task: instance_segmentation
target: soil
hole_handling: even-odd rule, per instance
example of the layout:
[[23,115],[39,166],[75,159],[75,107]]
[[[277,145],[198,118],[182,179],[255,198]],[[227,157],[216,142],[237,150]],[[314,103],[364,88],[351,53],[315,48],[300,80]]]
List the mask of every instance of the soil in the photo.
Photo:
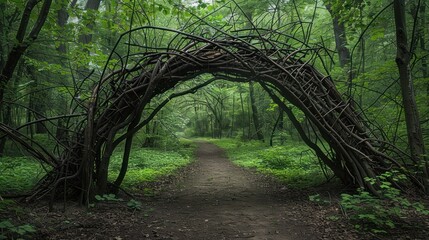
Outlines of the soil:
[[[196,153],[197,160],[174,178],[151,187],[156,188],[155,195],[148,197],[143,194],[134,195],[134,198],[142,203],[142,210],[131,210],[126,203],[130,199],[123,195],[124,201],[104,201],[98,203],[88,211],[79,207],[68,204],[66,210],[61,212],[61,205],[56,206],[58,210],[48,213],[46,205],[32,206],[27,221],[40,229],[36,239],[194,239],[202,240],[239,239],[270,239],[274,240],[315,239],[379,239],[372,235],[358,233],[348,222],[343,220],[341,212],[334,197],[331,204],[317,204],[308,200],[308,196],[319,193],[324,196],[337,196],[341,189],[336,185],[326,185],[316,188],[302,190],[290,189],[261,174],[235,166],[225,156],[224,152],[213,144],[201,142]],[[403,235],[403,239],[425,239],[427,232],[412,238]],[[146,190],[141,192],[149,193],[145,185]],[[396,239],[402,239],[401,235]]]

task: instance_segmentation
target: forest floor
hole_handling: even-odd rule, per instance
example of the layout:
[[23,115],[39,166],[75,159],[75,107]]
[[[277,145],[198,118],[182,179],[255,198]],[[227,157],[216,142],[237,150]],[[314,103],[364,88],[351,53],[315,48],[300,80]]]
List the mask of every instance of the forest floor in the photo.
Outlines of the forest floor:
[[[290,189],[260,174],[233,165],[226,157],[222,150],[210,143],[199,143],[196,155],[196,161],[179,173],[177,177],[158,185],[156,193],[150,197],[136,195],[134,199],[142,203],[141,210],[130,210],[125,201],[101,201],[88,211],[77,206],[68,206],[63,213],[59,204],[56,211],[48,212],[45,205],[32,206],[26,221],[36,226],[39,232],[36,239],[194,239],[202,240],[207,239],[310,239],[379,239],[372,235],[363,235],[354,230],[352,225],[336,217],[341,214],[337,204],[317,204],[308,200],[308,196],[316,193],[338,195],[340,189],[336,186],[328,185],[304,190]],[[421,239],[417,237],[403,237],[403,239]]]

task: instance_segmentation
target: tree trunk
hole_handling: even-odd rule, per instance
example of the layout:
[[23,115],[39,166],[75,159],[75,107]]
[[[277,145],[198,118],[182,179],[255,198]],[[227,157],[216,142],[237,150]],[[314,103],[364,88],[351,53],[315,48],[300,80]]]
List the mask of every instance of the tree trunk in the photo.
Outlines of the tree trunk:
[[270,137],[270,141],[269,142],[270,146],[273,146],[273,142],[275,134],[275,132],[279,125],[280,120],[283,116],[282,114],[283,112],[284,111],[279,109],[279,114],[273,127],[272,130]]
[[394,12],[396,31],[397,51],[396,62],[398,67],[400,79],[400,85],[402,93],[402,98],[407,129],[408,141],[413,162],[418,165],[420,169],[423,173],[422,178],[427,194],[429,191],[429,186],[428,163],[425,157],[424,141],[423,140],[422,133],[419,120],[419,116],[415,99],[415,94],[409,65],[410,63],[411,54],[408,48],[408,43],[406,27],[405,6],[405,0],[394,0]]
[[37,39],[39,33],[46,20],[51,6],[52,0],[45,0],[40,11],[37,19],[32,29],[25,39],[25,37],[27,28],[30,21],[30,16],[34,8],[40,1],[36,0],[29,0],[26,5],[21,20],[16,36],[16,41],[12,49],[9,53],[6,61],[2,69],[0,69],[0,111],[3,104],[4,92],[8,82],[9,82],[12,77],[18,62],[26,50],[33,41]]
[[241,106],[241,110],[242,114],[241,113],[242,119],[241,118],[242,123],[241,121],[242,127],[242,137],[244,140],[245,134],[245,123],[244,125],[246,118],[246,116],[244,106],[243,96],[241,90],[239,93]]
[[[5,25],[6,23],[2,21],[0,21],[0,43],[3,43],[7,41],[7,35]],[[6,50],[3,45],[4,44],[0,44],[0,70],[1,72],[5,64],[5,54]],[[0,19],[5,19],[6,16],[4,16],[4,11],[0,11]],[[0,9],[6,9],[6,4],[4,3],[0,3]]]
[[[10,125],[12,121],[11,110],[12,110],[10,104],[5,104],[3,105],[2,114],[2,123],[9,126]],[[5,147],[7,139],[7,137],[4,137],[0,138],[0,157],[3,157],[5,153]]]
[[334,13],[333,13],[330,5],[328,4],[326,7],[332,17],[334,34],[335,38],[336,48],[338,53],[340,65],[342,67],[349,63],[350,59],[350,53],[347,47],[347,41],[345,27],[343,22],[340,22],[338,16]]
[[[30,92],[28,102],[28,121],[37,120],[42,119],[46,117],[46,93],[39,91],[39,82],[35,67],[30,65],[26,65],[26,70],[28,74],[32,81],[30,88]],[[47,132],[47,130],[43,121],[40,121],[35,124],[35,134],[43,134]]]
[[[69,18],[69,13],[68,15],[67,8],[68,8],[67,3],[62,3],[61,8],[57,12],[57,23],[61,30],[65,30],[65,28]],[[61,142],[65,142],[68,137],[68,131],[65,119],[59,118],[57,124],[56,134],[56,138]],[[62,61],[63,57],[67,52],[67,48],[65,43],[67,40],[60,37],[60,43],[56,50],[59,54],[59,61],[62,67],[66,68],[66,63]],[[68,7],[73,8],[77,4],[77,0],[73,0]],[[63,106],[67,106],[67,100],[62,98],[59,100]],[[67,107],[60,109],[63,111],[62,114],[66,114],[70,111]]]
[[[416,9],[416,14],[418,13],[419,18],[418,19],[418,30],[417,34],[418,34],[417,38],[419,43],[419,47],[421,51],[423,54],[423,56],[421,60],[421,66],[422,78],[429,78],[428,59],[427,61],[428,55],[427,57],[428,53],[426,46],[426,34],[425,30],[426,26],[426,6],[424,2],[423,4],[421,4],[419,9]],[[429,81],[426,85],[426,93],[428,97],[429,95]]]
[[[100,4],[101,0],[88,0],[85,6],[85,10],[91,10],[95,11],[99,9]],[[90,33],[88,34],[83,34],[79,36],[79,42],[85,44],[87,44],[91,42],[92,40],[92,34]],[[91,21],[85,26],[91,30],[93,30],[95,25],[95,19],[94,19]]]
[[233,135],[235,131],[235,97],[236,96],[232,95],[232,109],[231,124],[231,128],[229,136],[230,138],[234,136]]
[[[90,53],[90,49],[88,46],[92,41],[93,34],[92,33],[93,28],[94,29],[96,20],[94,16],[95,16],[95,14],[91,14],[92,18],[89,20],[85,27],[89,29],[89,33],[81,34],[79,36],[78,42],[83,45],[82,46],[83,52],[84,52],[89,55]],[[91,75],[91,72],[89,68],[89,65],[79,65],[77,70],[78,74],[78,78],[81,80],[87,78]],[[100,5],[101,0],[88,0],[85,6],[85,10],[88,11],[97,11]]]
[[252,113],[252,117],[256,133],[257,140],[261,140],[262,142],[264,139],[264,135],[263,137],[262,130],[260,124],[257,106],[256,107],[256,102],[254,93],[254,89],[253,82],[249,82],[249,93],[251,104]]

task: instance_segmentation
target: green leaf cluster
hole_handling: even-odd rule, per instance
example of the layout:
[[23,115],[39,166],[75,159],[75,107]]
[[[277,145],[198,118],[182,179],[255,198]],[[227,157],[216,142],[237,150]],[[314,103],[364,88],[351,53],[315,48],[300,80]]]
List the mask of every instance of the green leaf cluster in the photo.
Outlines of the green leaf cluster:
[[342,194],[340,204],[346,216],[354,223],[356,228],[373,232],[374,233],[387,233],[388,229],[393,229],[405,219],[410,212],[422,215],[429,215],[429,212],[422,203],[418,202],[411,203],[406,197],[402,196],[399,190],[393,187],[391,183],[386,180],[391,179],[398,181],[403,180],[405,177],[397,172],[391,171],[393,172],[386,172],[375,179],[370,177],[366,180],[372,184],[380,183],[379,197],[372,195],[363,189],[359,189],[357,194]]
[[112,201],[114,202],[123,201],[123,199],[119,198],[114,194],[105,194],[101,195],[96,195],[95,198],[96,200],[101,202],[102,201]]
[[142,204],[141,202],[134,199],[131,199],[127,204],[128,207],[132,210],[142,210]]
[[45,171],[41,165],[35,161],[30,159],[26,157],[0,157],[0,194],[13,193],[21,193],[31,189],[39,180],[43,175]]
[[35,227],[29,224],[18,225],[14,225],[10,220],[1,220],[0,223],[0,239],[13,239],[17,238],[18,239],[22,239],[23,237],[27,237],[36,232],[36,231]]

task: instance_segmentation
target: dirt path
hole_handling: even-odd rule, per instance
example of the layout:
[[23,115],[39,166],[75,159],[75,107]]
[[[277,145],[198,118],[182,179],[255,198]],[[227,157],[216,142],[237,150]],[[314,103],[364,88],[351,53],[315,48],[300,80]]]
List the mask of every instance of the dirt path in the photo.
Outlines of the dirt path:
[[224,152],[214,145],[207,143],[199,143],[196,162],[189,167],[184,176],[173,184],[166,184],[160,193],[149,199],[143,196],[139,199],[143,204],[142,211],[131,211],[124,202],[100,202],[89,212],[77,207],[68,207],[64,213],[58,211],[49,213],[44,205],[30,213],[29,221],[42,232],[37,239],[112,239],[116,240],[131,239],[210,240],[233,239],[253,239],[257,240],[268,239],[278,240],[301,239],[357,239],[356,234],[352,232],[340,222],[327,221],[326,216],[339,211],[331,206],[319,206],[308,201],[309,192],[293,190],[277,186],[260,175],[233,165],[225,156]]
[[158,201],[164,204],[153,206],[156,212],[161,211],[164,216],[158,219],[156,224],[158,228],[157,233],[161,236],[169,236],[173,239],[231,239],[240,238],[263,239],[317,239],[312,233],[310,228],[300,221],[299,213],[292,208],[290,204],[286,205],[270,193],[257,179],[244,170],[235,166],[227,159],[219,148],[209,143],[201,143],[197,152],[197,162],[194,167],[194,171],[173,189],[165,192]]

